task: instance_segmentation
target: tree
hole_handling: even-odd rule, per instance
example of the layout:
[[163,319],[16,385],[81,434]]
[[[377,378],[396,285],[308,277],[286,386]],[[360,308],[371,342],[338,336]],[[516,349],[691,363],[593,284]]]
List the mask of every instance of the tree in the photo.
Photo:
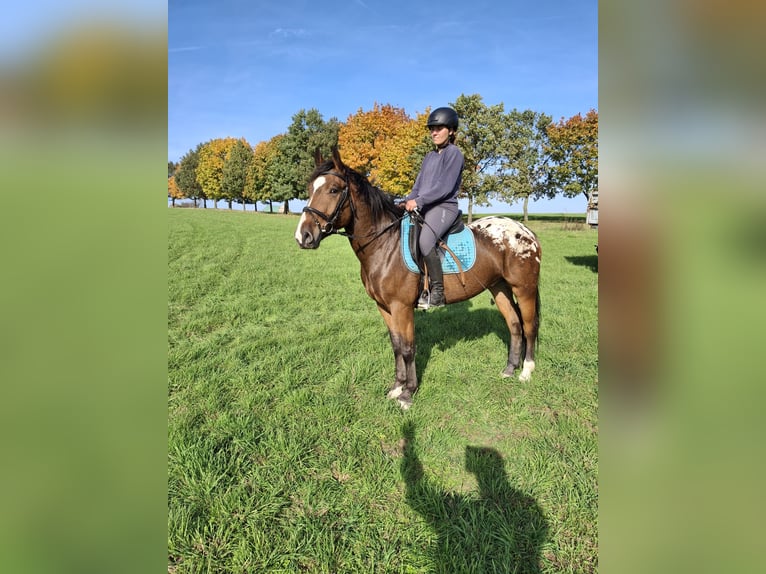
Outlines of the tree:
[[372,183],[395,195],[406,195],[411,190],[424,156],[432,147],[426,128],[426,116],[421,115],[416,120],[412,120],[403,109],[386,104],[382,105],[375,103],[372,110],[365,112],[360,108],[356,114],[349,116],[346,122],[340,126],[338,141],[345,163],[369,178]]
[[579,113],[566,120],[562,118],[558,123],[550,125],[547,130],[549,142],[548,149],[552,163],[549,175],[550,186],[567,197],[575,197],[581,193],[587,198],[591,192],[598,190],[598,112],[592,108],[584,117]]
[[244,211],[245,198],[244,194],[248,169],[253,157],[253,149],[245,139],[238,139],[230,149],[228,154],[224,161],[222,172],[221,184],[223,197],[227,200],[229,209],[232,209],[232,201],[242,202]]
[[462,150],[465,160],[460,197],[468,198],[468,222],[472,221],[474,204],[489,205],[491,197],[502,195],[504,181],[502,168],[506,157],[507,148],[504,139],[507,135],[502,103],[492,106],[486,106],[478,93],[468,96],[461,94],[452,106],[457,111],[460,121],[456,143]]
[[427,129],[428,110],[405,123],[401,125],[394,136],[386,140],[381,147],[380,156],[373,171],[373,176],[380,186],[390,193],[400,196],[405,196],[411,191],[426,154],[433,149],[433,144]]
[[198,198],[206,199],[201,187],[197,180],[196,173],[199,161],[199,154],[202,144],[199,144],[196,149],[188,151],[182,158],[175,173],[174,178],[177,185],[185,197],[192,199],[196,208]]
[[168,161],[168,178],[172,177],[174,174],[178,166],[178,164],[172,161]]
[[325,156],[329,156],[333,147],[337,145],[339,126],[337,119],[333,118],[326,123],[315,108],[308,111],[301,110],[293,116],[292,122],[286,134],[279,140],[277,161],[274,166],[272,187],[273,199],[284,202],[284,212],[289,213],[289,199],[307,197],[306,183],[314,167],[314,153],[317,149]]
[[175,176],[168,177],[168,195],[171,199],[171,205],[175,208],[175,199],[182,199],[185,197],[183,193],[178,186],[175,180]]
[[530,198],[538,198],[552,195],[547,180],[548,169],[547,148],[547,129],[551,121],[551,117],[541,113],[530,110],[519,111],[515,109],[506,115],[507,135],[504,141],[506,148],[505,154],[506,158],[503,169],[506,174],[505,180],[507,187],[500,197],[509,203],[521,198],[523,205],[523,220],[528,223],[528,203]]
[[199,153],[199,163],[197,167],[197,179],[206,197],[214,201],[214,207],[217,207],[217,201],[221,199],[225,199],[222,183],[223,177],[223,166],[232,148],[238,140],[232,137],[212,139],[201,146]]
[[277,194],[276,187],[279,179],[277,175],[278,165],[279,143],[284,136],[280,134],[268,141],[257,144],[254,150],[253,157],[248,169],[245,187],[245,196],[255,203],[261,201],[269,204],[269,211],[272,211],[272,202]]

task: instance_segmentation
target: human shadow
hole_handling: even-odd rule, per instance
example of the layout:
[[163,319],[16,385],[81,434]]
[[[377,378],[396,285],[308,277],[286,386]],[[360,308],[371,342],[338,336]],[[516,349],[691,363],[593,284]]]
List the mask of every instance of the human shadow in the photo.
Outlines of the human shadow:
[[547,535],[547,522],[535,500],[511,486],[500,454],[493,448],[467,446],[465,453],[465,468],[475,475],[478,483],[478,492],[468,494],[449,492],[425,476],[416,449],[414,424],[405,422],[402,429],[404,440],[403,457],[400,470],[406,485],[406,503],[425,519],[437,536],[437,544],[431,549],[434,572],[448,574],[469,574],[503,573],[534,574],[540,573],[540,548]]

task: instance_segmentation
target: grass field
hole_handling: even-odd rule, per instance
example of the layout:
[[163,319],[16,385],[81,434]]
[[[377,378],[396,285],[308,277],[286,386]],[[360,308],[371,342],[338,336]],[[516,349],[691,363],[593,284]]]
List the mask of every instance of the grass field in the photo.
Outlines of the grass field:
[[293,238],[297,217],[217,210],[169,209],[168,394],[168,572],[467,573],[498,572],[597,572],[597,413],[598,393],[596,232],[570,222],[530,221],[542,241],[542,319],[535,373],[528,384],[499,377],[507,359],[505,327],[487,292],[463,303],[416,315],[417,367],[421,387],[409,412],[384,397],[394,377],[393,355],[384,322],[361,285],[358,263],[345,238],[328,237],[317,251],[300,251]]

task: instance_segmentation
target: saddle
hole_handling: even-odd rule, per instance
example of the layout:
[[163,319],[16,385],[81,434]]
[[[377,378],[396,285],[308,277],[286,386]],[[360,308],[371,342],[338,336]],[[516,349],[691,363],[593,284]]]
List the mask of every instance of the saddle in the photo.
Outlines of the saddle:
[[[455,221],[445,234],[440,238],[439,245],[443,247],[446,253],[442,262],[443,274],[459,273],[469,270],[475,262],[476,256],[475,242],[472,231],[464,225],[462,218],[462,211],[459,211]],[[409,270],[419,274],[423,273],[422,259],[418,246],[418,242],[422,224],[412,216],[403,219],[401,226],[401,248],[404,261]]]

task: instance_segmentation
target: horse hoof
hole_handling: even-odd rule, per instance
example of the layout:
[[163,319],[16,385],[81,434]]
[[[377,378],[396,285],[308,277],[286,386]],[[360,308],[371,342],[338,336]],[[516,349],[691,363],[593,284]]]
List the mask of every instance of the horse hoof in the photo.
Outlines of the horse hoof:
[[398,397],[402,394],[403,390],[403,385],[399,385],[394,387],[387,393],[387,398],[392,399],[398,399]]
[[397,400],[402,410],[405,411],[409,409],[412,405],[412,399],[403,399],[399,398]]
[[522,372],[519,377],[519,381],[523,382],[527,382],[531,380],[532,373],[535,368],[535,362],[530,360],[525,360],[523,364],[523,368]]
[[512,378],[514,375],[515,369],[513,370],[504,370],[501,374],[502,377],[505,378]]

